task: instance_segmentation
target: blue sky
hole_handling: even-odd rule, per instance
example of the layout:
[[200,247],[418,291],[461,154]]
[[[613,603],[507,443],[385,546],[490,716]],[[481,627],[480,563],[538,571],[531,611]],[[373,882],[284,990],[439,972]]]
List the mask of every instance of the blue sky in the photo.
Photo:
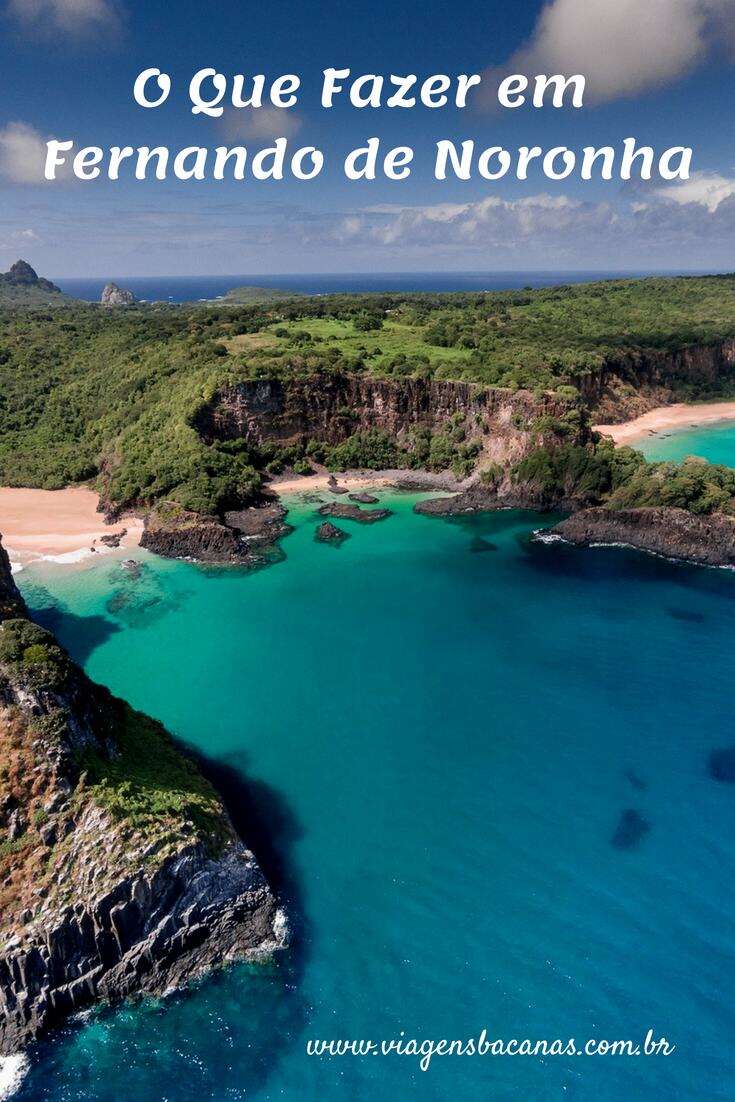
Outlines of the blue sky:
[[[406,3],[401,0],[276,2],[260,6],[229,0],[203,4],[188,0],[0,0],[0,193],[0,268],[22,255],[44,273],[60,276],[496,269],[735,268],[735,0],[538,0]],[[228,75],[298,73],[303,79],[298,104],[279,127],[293,145],[315,145],[324,150],[328,164],[317,181],[146,181],[42,182],[39,157],[47,138],[73,139],[77,145],[245,145],[253,151],[275,136],[272,114],[232,110],[223,121],[191,115],[186,89],[192,73],[207,65]],[[584,72],[588,91],[583,110],[385,109],[319,108],[320,71],[329,65],[363,73]],[[479,146],[618,145],[630,135],[659,149],[681,144],[694,147],[693,178],[687,185],[568,180],[554,182],[535,171],[527,181],[434,180],[433,161],[436,140],[473,138]],[[412,173],[406,181],[348,182],[340,171],[343,154],[376,134],[385,145],[409,144],[417,151]],[[175,88],[163,108],[147,112],[133,102],[132,86],[138,72],[151,65],[170,73]]]

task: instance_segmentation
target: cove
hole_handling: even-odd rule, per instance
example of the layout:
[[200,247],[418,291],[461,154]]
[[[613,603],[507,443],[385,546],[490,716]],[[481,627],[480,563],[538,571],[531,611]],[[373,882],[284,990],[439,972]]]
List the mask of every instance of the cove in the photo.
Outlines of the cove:
[[[710,776],[710,754],[735,744],[735,725],[719,703],[731,691],[735,580],[728,572],[691,568],[618,549],[586,551],[532,541],[539,517],[514,511],[448,520],[413,515],[414,497],[380,495],[395,514],[374,527],[340,521],[352,537],[337,547],[314,542],[318,502],[299,503],[289,516],[296,529],[283,543],[286,561],[259,571],[199,568],[138,553],[144,569],[135,583],[109,558],[81,571],[51,566],[17,575],[25,596],[94,677],[157,717],[208,762],[242,820],[238,824],[285,898],[294,927],[294,947],[266,968],[234,967],[186,996],[92,1015],[43,1046],[17,1097],[25,1102],[113,1102],[123,1090],[139,1102],[252,1099],[327,1100],[582,1098],[649,1100],[727,1098],[735,1071],[731,1042],[735,1019],[728,980],[735,969],[734,787]],[[485,1028],[489,1038],[645,1040],[649,1028],[678,1047],[670,1057],[434,1056],[427,1072],[409,1055],[309,1057],[306,1044],[316,1039],[477,1039]],[[641,825],[632,844],[613,844],[620,822]]]

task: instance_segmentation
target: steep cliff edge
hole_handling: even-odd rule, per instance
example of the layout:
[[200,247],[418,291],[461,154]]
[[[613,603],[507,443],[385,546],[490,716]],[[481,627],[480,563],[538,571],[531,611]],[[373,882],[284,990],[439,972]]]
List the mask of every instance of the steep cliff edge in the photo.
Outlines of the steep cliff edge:
[[714,398],[735,395],[735,340],[728,339],[707,344],[694,344],[670,350],[631,351],[628,355],[611,358],[597,370],[571,379],[580,391],[583,400],[590,409],[595,423],[616,424],[636,417],[658,406],[694,398]]
[[254,858],[237,836],[215,791],[159,725],[90,681],[48,632],[31,622],[11,577],[7,555],[0,546],[0,1056],[18,1052],[70,1014],[103,999],[113,1002],[142,993],[162,995],[230,961],[261,957],[285,945],[285,919]]
[[379,429],[412,451],[412,431],[423,429],[435,432],[446,429],[450,424],[481,440],[483,453],[496,462],[517,461],[543,434],[543,421],[569,415],[574,403],[554,393],[534,394],[526,390],[511,391],[468,383],[420,378],[382,379],[363,374],[336,373],[277,379],[245,380],[220,390],[200,410],[194,424],[205,440],[243,440],[255,448],[270,442],[286,445],[305,445],[314,440],[337,445],[358,432]]

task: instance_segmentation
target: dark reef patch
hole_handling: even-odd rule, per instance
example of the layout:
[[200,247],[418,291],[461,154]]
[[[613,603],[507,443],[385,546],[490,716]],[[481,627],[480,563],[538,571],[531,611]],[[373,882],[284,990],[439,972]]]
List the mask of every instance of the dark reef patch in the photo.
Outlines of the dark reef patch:
[[722,782],[729,783],[735,783],[735,746],[713,750],[710,755],[709,762],[709,772],[712,779]]
[[623,775],[633,789],[640,791],[646,790],[648,786],[645,780],[643,780],[632,768],[628,768],[624,771]]
[[618,849],[631,849],[639,845],[643,838],[651,829],[649,822],[635,809],[627,809],[622,811],[616,828],[611,840],[611,845]]
[[670,607],[665,610],[671,618],[684,622],[691,623],[697,623],[701,624],[706,622],[706,617],[703,613],[683,608],[675,607]]
[[476,536],[470,541],[469,549],[471,553],[480,553],[493,552],[498,550],[498,545],[480,536]]

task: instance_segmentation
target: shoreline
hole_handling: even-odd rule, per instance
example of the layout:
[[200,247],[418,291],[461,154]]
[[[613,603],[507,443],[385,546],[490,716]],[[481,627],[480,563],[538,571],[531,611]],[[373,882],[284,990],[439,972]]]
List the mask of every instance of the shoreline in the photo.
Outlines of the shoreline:
[[129,516],[113,524],[107,524],[103,514],[98,512],[99,496],[85,486],[73,486],[60,490],[48,490],[0,487],[0,533],[15,572],[33,562],[45,561],[61,563],[74,563],[96,554],[106,554],[114,549],[101,542],[102,537],[125,533],[120,539],[119,549],[138,547],[143,530],[143,523],[140,518]]
[[722,421],[735,421],[735,400],[697,404],[676,403],[671,405],[657,407],[629,421],[618,424],[599,424],[592,426],[593,430],[611,437],[616,445],[627,445],[651,435],[656,435],[663,430],[693,428]]
[[458,481],[448,472],[431,472],[406,468],[389,470],[336,472],[320,471],[310,475],[277,477],[266,483],[264,489],[273,492],[279,497],[287,497],[303,493],[329,492],[332,488],[328,480],[334,476],[339,487],[344,487],[351,491],[365,489],[388,490],[414,489],[418,491],[439,491],[460,492],[471,480]]

